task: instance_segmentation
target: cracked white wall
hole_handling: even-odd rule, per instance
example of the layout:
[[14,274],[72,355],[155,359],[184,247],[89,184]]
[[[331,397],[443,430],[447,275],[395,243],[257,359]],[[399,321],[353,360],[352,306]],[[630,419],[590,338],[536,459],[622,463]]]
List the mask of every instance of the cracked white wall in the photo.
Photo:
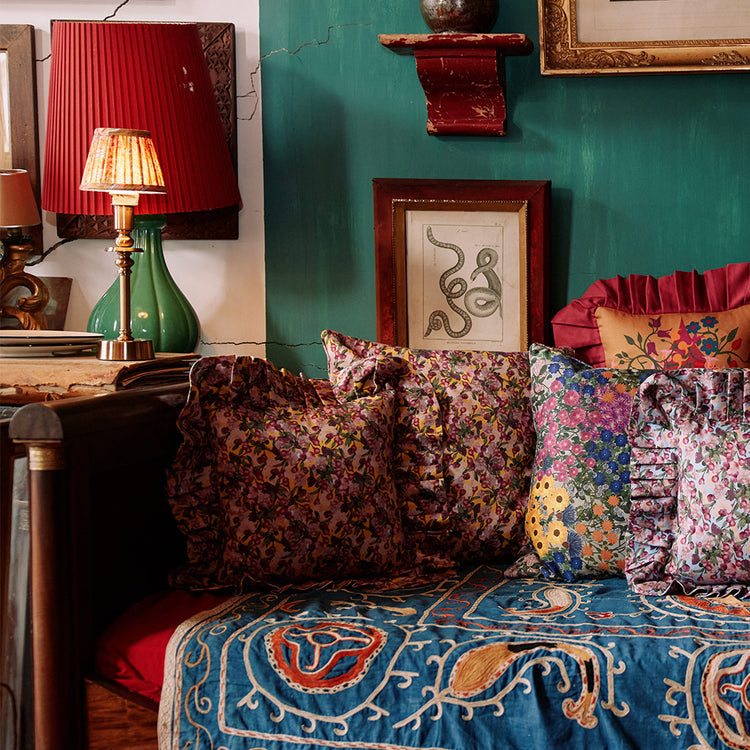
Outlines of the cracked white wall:
[[[32,24],[35,28],[37,89],[40,160],[43,160],[49,74],[50,24],[51,19],[80,20],[232,22],[236,29],[237,119],[239,182],[244,205],[239,218],[239,239],[235,241],[164,241],[164,251],[170,272],[197,312],[201,325],[199,354],[264,354],[265,332],[265,299],[262,149],[259,58],[259,0],[224,0],[216,5],[200,0],[172,0],[168,3],[149,0],[87,0],[62,3],[54,0],[1,0],[0,22],[4,24]],[[67,330],[85,330],[90,310],[116,277],[116,271],[111,254],[104,252],[106,243],[98,240],[77,240],[61,246],[32,270],[36,275],[73,277],[73,285],[66,324]],[[54,215],[43,212],[45,250],[57,241]]]

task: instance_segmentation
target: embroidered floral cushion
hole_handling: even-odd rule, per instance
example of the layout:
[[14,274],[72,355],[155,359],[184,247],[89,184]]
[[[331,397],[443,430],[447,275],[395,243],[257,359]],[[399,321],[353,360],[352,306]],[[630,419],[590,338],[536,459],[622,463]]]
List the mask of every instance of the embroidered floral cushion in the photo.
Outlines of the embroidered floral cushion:
[[630,515],[631,549],[625,574],[634,591],[647,594],[730,595],[745,596],[750,593],[750,370],[687,370],[655,374],[648,378],[638,391],[629,430],[632,447],[632,503]]
[[505,353],[466,351],[424,351],[379,344],[327,331],[322,334],[334,391],[342,398],[360,397],[364,394],[378,392],[378,380],[388,368],[401,367],[399,378],[394,383],[396,402],[397,487],[406,507],[405,523],[410,542],[421,556],[438,561],[485,561],[516,557],[523,541],[523,518],[527,501],[534,442],[530,401],[530,382],[527,352]]
[[596,308],[595,315],[607,366],[622,368],[671,369],[686,367],[708,368],[740,367],[750,365],[750,304],[732,310],[712,313],[664,313],[656,315],[636,315],[603,307]]
[[[619,333],[632,336],[635,350],[646,349],[646,358],[654,357],[659,368],[680,366],[679,361],[684,360],[683,366],[690,366],[704,357],[717,359],[710,367],[738,366],[724,363],[730,358],[744,365],[749,351],[750,329],[747,325],[747,311],[739,310],[750,303],[750,263],[744,262],[708,270],[703,273],[678,271],[661,277],[634,274],[595,281],[580,298],[575,299],[556,313],[552,320],[555,346],[570,347],[577,358],[597,367],[613,366],[612,358],[628,343]],[[638,328],[634,334],[618,325],[613,329],[618,335],[608,353],[604,351],[602,333],[610,330],[609,320],[603,327],[597,319],[597,312],[602,310],[617,311],[634,318],[625,317],[618,319],[626,326]],[[653,367],[644,360],[629,364],[637,352],[630,350],[618,367]],[[684,331],[680,324],[680,315],[684,316]],[[669,321],[664,315],[678,314]],[[660,320],[653,326],[649,325],[651,320]],[[727,319],[717,313],[729,313]],[[668,359],[675,364],[661,364]]]
[[[534,343],[529,352],[531,372],[533,416],[537,439],[529,504],[525,516],[525,532],[546,577],[568,580],[590,576],[623,575],[627,551],[626,537],[630,499],[630,450],[626,432],[635,389],[650,371],[592,368],[569,355]],[[534,569],[528,558],[512,568],[511,575],[523,575]]]
[[198,361],[191,372],[191,391],[178,423],[184,439],[168,476],[168,497],[178,526],[187,539],[188,564],[172,574],[172,585],[196,589],[241,588],[249,584],[322,578],[367,577],[400,567],[405,549],[401,515],[391,471],[394,393],[386,387],[377,394],[339,404],[328,387],[277,369],[265,360],[248,357],[208,357]]

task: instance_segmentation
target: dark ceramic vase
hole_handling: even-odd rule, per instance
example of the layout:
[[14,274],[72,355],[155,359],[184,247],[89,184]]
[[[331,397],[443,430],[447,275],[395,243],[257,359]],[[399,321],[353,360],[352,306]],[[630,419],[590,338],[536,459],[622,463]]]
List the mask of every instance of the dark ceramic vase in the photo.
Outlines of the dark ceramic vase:
[[420,0],[420,11],[428,27],[435,33],[478,33],[489,32],[497,20],[499,0]]

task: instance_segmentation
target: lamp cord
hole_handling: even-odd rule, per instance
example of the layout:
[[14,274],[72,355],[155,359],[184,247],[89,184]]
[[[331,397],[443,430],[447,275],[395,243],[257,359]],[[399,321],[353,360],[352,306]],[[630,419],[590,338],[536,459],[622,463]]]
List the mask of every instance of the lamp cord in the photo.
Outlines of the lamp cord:
[[45,251],[37,258],[33,260],[26,262],[25,266],[32,266],[37,265],[45,259],[55,250],[62,245],[73,241],[78,238],[65,238],[60,240]]

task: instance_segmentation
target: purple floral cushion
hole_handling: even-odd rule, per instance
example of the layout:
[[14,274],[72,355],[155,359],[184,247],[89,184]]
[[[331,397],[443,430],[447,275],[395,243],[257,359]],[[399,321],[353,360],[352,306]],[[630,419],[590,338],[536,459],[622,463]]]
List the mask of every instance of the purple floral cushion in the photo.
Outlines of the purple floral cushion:
[[184,439],[168,476],[168,496],[179,528],[187,538],[188,564],[172,574],[172,585],[196,589],[232,588],[236,590],[262,582],[280,582],[322,578],[367,577],[399,567],[405,550],[401,516],[392,476],[392,436],[394,420],[394,395],[387,387],[378,394],[339,404],[329,387],[279,370],[267,361],[250,357],[208,357],[198,361],[191,372],[191,392],[178,422]]
[[750,370],[679,370],[651,375],[640,387],[629,428],[632,451],[631,551],[626,570],[628,582],[636,592],[648,594],[684,593],[690,595],[750,595]]
[[385,381],[392,383],[396,392],[396,484],[406,509],[405,529],[419,561],[430,560],[434,563],[510,559],[518,554],[523,540],[523,517],[527,500],[534,442],[529,395],[530,383],[527,352],[507,353],[464,351],[424,351],[380,344],[326,331],[322,336],[328,359],[330,379],[339,398],[356,398],[379,391]]
[[[537,438],[530,497],[525,519],[526,536],[541,566],[539,571],[547,577],[571,580],[581,577],[623,575],[627,553],[626,537],[630,499],[630,450],[626,431],[635,389],[651,371],[594,368],[558,350],[534,343],[529,352],[531,370],[533,415]],[[512,569],[509,575],[523,575],[534,569],[527,558]]]

